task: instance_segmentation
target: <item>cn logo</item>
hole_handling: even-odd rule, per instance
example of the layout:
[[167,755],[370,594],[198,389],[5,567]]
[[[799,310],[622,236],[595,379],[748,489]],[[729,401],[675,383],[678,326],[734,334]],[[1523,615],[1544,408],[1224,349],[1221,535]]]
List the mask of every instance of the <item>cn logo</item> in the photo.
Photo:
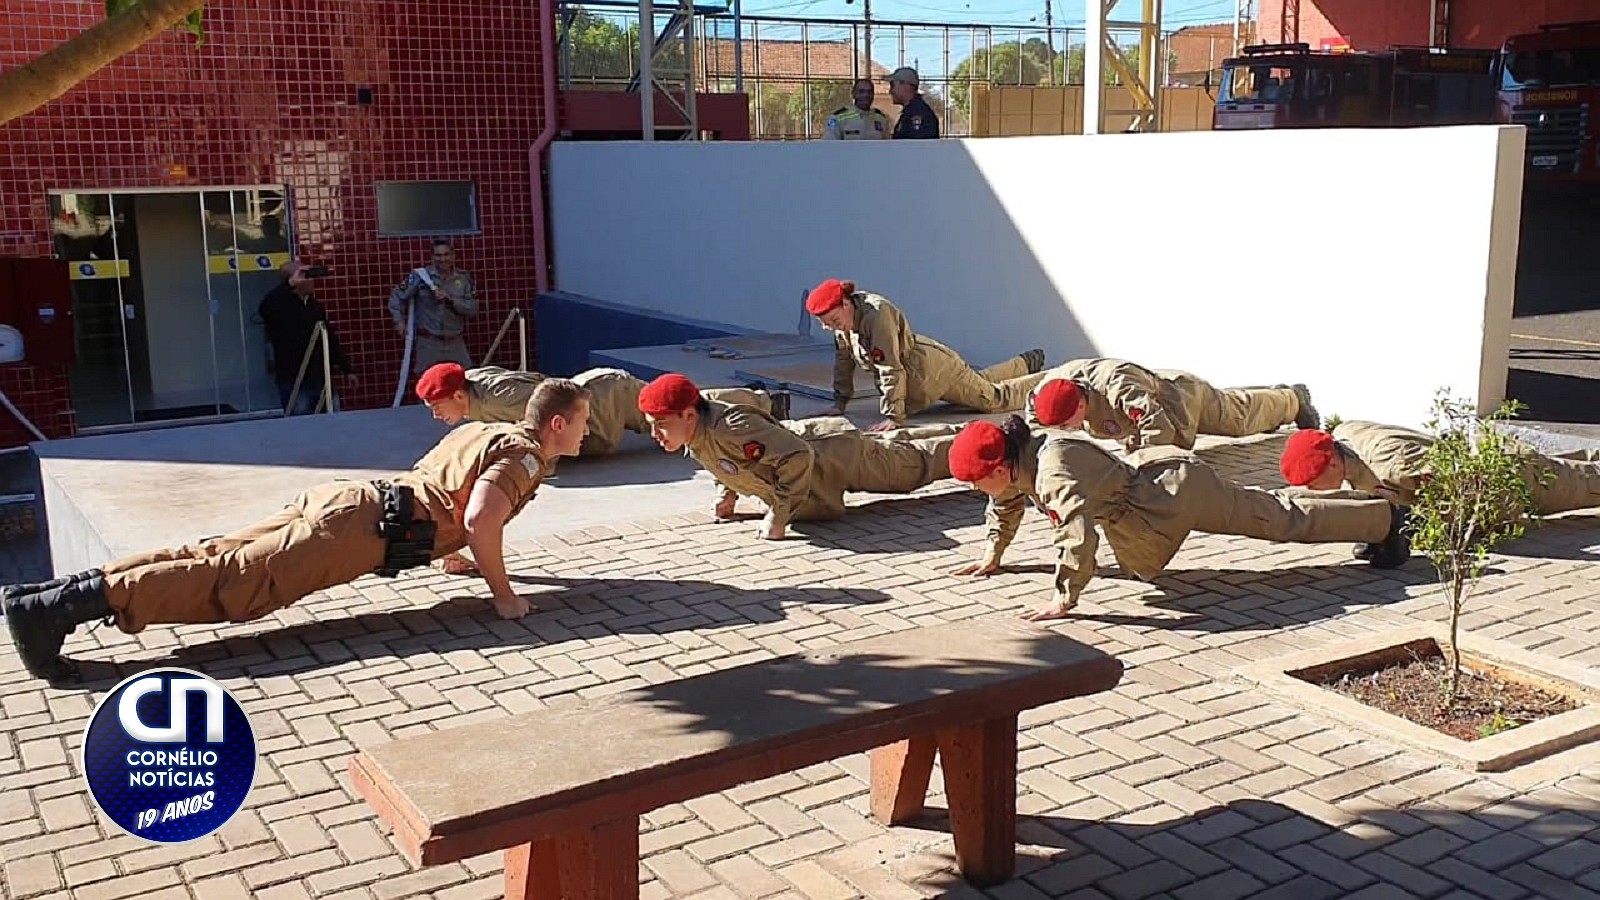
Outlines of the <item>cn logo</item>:
[[190,693],[202,693],[205,701],[205,742],[209,744],[223,743],[225,730],[223,710],[224,691],[220,685],[208,679],[194,678],[173,678],[166,685],[170,699],[170,724],[165,727],[152,727],[139,718],[138,702],[145,694],[158,693],[163,689],[163,679],[156,677],[143,677],[129,684],[122,693],[118,702],[118,719],[124,730],[132,740],[148,743],[187,743],[187,698]]
[[253,729],[240,703],[223,685],[201,673],[181,668],[156,668],[128,677],[100,699],[91,715],[82,740],[82,769],[91,799],[109,821],[133,837],[162,844],[185,843],[212,834],[238,812],[252,788],[259,754]]

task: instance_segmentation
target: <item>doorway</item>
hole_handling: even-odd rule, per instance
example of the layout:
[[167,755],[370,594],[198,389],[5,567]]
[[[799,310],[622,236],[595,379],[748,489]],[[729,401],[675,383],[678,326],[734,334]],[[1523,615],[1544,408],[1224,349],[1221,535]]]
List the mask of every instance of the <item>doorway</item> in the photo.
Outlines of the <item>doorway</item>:
[[286,193],[282,186],[245,186],[185,190],[155,189],[112,192],[52,191],[49,197],[56,256],[70,262],[78,360],[71,373],[71,394],[81,432],[185,421],[260,416],[280,411],[276,386],[267,366],[265,334],[255,310],[261,298],[279,282],[278,269],[291,258],[292,232]]

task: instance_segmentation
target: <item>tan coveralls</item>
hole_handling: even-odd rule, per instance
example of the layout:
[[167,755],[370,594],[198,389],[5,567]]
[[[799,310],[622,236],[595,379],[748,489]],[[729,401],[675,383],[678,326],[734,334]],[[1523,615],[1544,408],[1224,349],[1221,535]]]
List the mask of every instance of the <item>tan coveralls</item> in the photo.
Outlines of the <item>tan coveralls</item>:
[[[603,455],[616,452],[624,430],[647,436],[651,430],[638,405],[638,397],[647,383],[624,370],[615,368],[594,368],[580,373],[572,379],[591,391],[589,431],[580,447],[580,456]],[[764,391],[740,388],[702,389],[701,396],[708,400],[751,406],[769,416],[772,408],[771,395]]]
[[[1435,440],[1431,435],[1405,428],[1362,421],[1341,422],[1332,432],[1346,466],[1346,481],[1354,490],[1372,492],[1384,487],[1395,494],[1395,502],[1412,506],[1424,472],[1427,452]],[[1549,457],[1525,448],[1525,476],[1537,514],[1546,515],[1588,508],[1600,508],[1600,451],[1581,450]]]
[[[120,559],[104,566],[106,597],[120,630],[134,634],[153,624],[243,622],[255,620],[294,603],[309,594],[373,573],[384,560],[385,542],[377,530],[383,511],[383,494],[373,482],[335,481],[306,490],[276,515],[224,536],[174,549],[164,549]],[[432,553],[434,560],[458,551],[468,544],[463,518],[474,484],[483,479],[506,494],[514,518],[533,497],[543,477],[538,441],[520,425],[471,423],[452,430],[409,471],[392,480],[414,490],[414,517],[438,523]]]
[[404,329],[407,319],[407,305],[415,305],[411,374],[418,375],[437,363],[455,362],[469,369],[472,364],[464,339],[465,321],[477,314],[478,302],[472,277],[458,268],[445,278],[430,264],[425,268],[439,290],[430,289],[414,272],[392,292],[388,308],[398,328]]
[[835,519],[845,514],[844,494],[848,491],[879,493],[907,493],[949,476],[949,450],[960,425],[927,425],[905,432],[863,433],[844,417],[823,417],[780,423],[750,408],[712,401],[688,444],[689,454],[715,477],[720,489],[758,498],[769,508],[774,524]]
[[1071,606],[1096,572],[1097,524],[1104,530],[1120,567],[1147,582],[1161,573],[1193,530],[1293,543],[1382,542],[1393,525],[1390,502],[1351,492],[1326,492],[1313,496],[1292,495],[1239,485],[1225,479],[1190,452],[1171,446],[1147,447],[1122,460],[1093,443],[1068,433],[1036,431],[1020,456],[1016,482],[999,497],[991,499],[986,511],[988,560],[997,564],[1019,529],[1027,500],[1042,509],[1052,522],[1057,558],[1054,583],[1057,601]]
[[538,372],[511,370],[498,367],[486,366],[467,370],[465,374],[467,381],[466,390],[469,403],[467,417],[479,422],[514,423],[522,420],[528,401],[539,384],[548,377]]
[[855,307],[854,331],[835,332],[834,405],[843,411],[854,394],[854,370],[857,365],[872,373],[881,393],[880,412],[886,418],[897,423],[942,401],[987,414],[1022,409],[1030,390],[1044,378],[1043,373],[1027,374],[1027,363],[1019,356],[977,372],[953,350],[929,337],[913,333],[903,313],[884,297],[859,290],[848,299]]
[[[1120,359],[1096,358],[1071,361],[1047,371],[1042,380],[1064,379],[1076,381],[1082,387],[1088,410],[1082,427],[1095,438],[1120,440],[1129,453],[1143,446],[1170,445],[1192,450],[1198,434],[1240,437],[1274,431],[1282,425],[1295,423],[1301,405],[1292,387],[1218,389],[1192,374],[1175,370],[1151,370]],[[1026,419],[1037,426],[1030,391]]]

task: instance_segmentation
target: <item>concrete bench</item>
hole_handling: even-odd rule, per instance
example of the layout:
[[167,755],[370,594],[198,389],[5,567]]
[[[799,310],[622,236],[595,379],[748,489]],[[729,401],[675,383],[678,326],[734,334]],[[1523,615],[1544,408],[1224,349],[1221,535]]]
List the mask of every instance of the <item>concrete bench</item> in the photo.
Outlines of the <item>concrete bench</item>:
[[349,768],[356,788],[390,827],[407,857],[417,866],[442,864],[504,849],[506,898],[638,898],[640,816],[648,811],[852,754],[871,751],[871,810],[882,824],[901,823],[922,811],[936,754],[941,760],[957,859],[965,879],[982,887],[1014,876],[1018,714],[1026,709],[1115,687],[1123,665],[1113,657],[1027,622],[999,619],[962,622],[908,631],[642,688],[594,702],[567,705],[407,738],[371,748],[353,757]]

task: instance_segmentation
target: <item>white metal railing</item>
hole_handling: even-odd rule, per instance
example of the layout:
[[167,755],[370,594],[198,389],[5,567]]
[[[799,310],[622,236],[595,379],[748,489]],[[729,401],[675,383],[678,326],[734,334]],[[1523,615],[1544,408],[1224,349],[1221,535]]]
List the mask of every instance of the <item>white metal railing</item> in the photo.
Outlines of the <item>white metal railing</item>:
[[481,364],[487,367],[507,334],[513,321],[516,322],[518,333],[518,344],[519,350],[518,371],[527,371],[527,324],[525,315],[520,308],[513,308],[507,316],[483,358]]

